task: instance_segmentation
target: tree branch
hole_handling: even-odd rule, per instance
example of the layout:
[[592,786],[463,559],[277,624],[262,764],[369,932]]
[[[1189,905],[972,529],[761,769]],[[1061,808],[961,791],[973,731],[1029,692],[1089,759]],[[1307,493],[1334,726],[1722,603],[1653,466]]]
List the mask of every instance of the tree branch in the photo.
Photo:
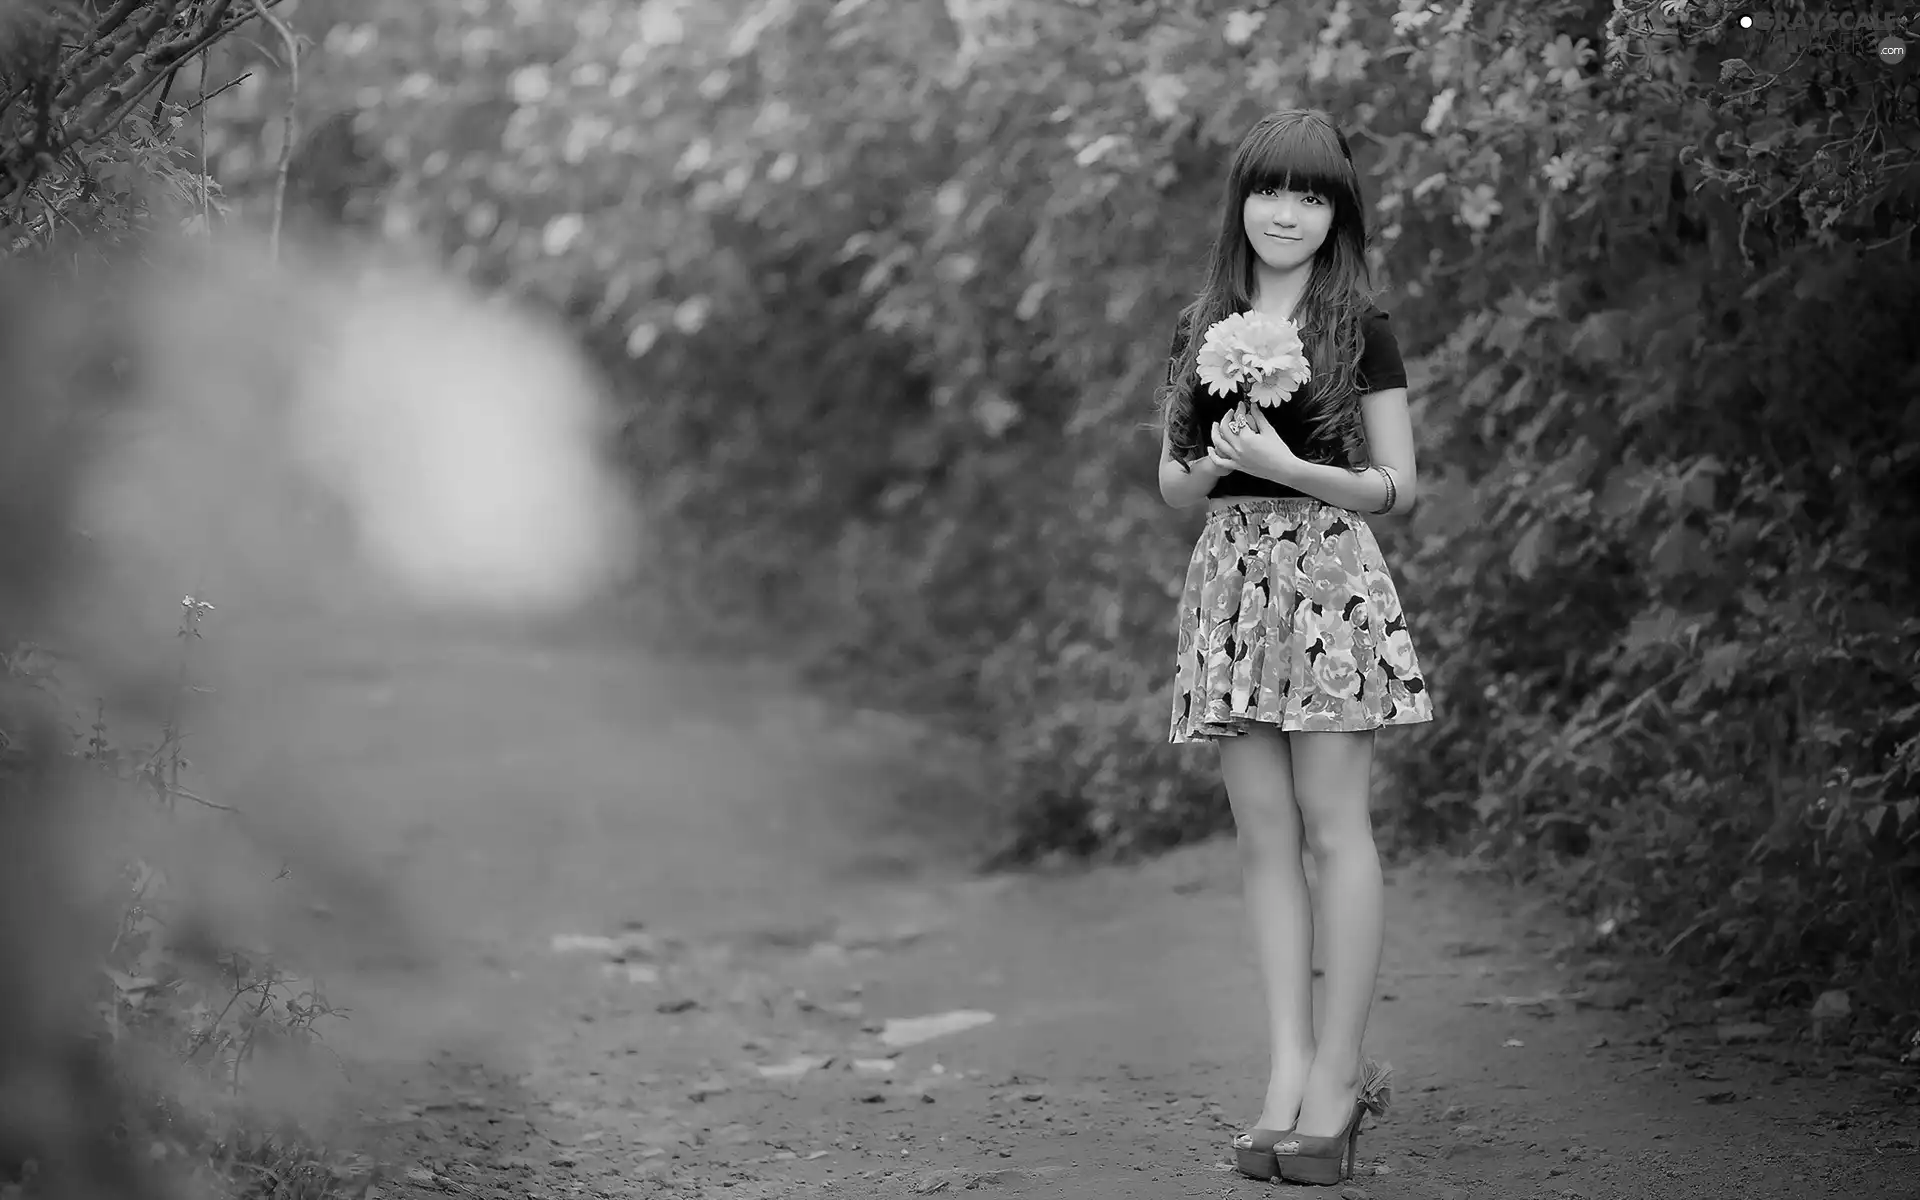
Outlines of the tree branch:
[[71,108],[82,98],[96,91],[121,72],[136,54],[149,45],[177,11],[178,0],[164,0],[141,20],[134,23],[131,33],[121,39],[117,47],[92,70],[73,79],[55,95],[54,103],[57,108]]
[[[38,115],[25,118],[35,122],[38,133],[11,136],[0,148],[0,205],[38,178],[44,169],[45,158],[94,143],[125,121],[139,104],[199,54],[280,4],[283,0],[253,0],[251,10],[233,17],[234,0],[120,0],[104,14],[64,64],[41,77],[58,90]],[[0,110],[10,107],[17,93]]]
[[284,21],[270,12],[264,0],[250,0],[255,11],[262,21],[272,26],[282,39],[287,53],[289,78],[288,89],[283,115],[283,136],[276,171],[269,242],[271,258],[278,261],[286,192],[295,135],[296,108],[299,90],[299,43],[296,35]]

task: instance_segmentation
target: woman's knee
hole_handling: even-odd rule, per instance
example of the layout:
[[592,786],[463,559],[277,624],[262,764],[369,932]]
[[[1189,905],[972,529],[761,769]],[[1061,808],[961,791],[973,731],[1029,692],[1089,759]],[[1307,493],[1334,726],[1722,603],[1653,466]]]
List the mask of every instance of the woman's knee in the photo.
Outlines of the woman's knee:
[[1235,832],[1238,843],[1244,853],[1259,857],[1274,855],[1289,855],[1297,859],[1303,847],[1303,833],[1301,817],[1289,794],[1234,805]]
[[1364,796],[1327,798],[1325,803],[1314,803],[1314,799],[1303,795],[1299,806],[1304,844],[1319,861],[1351,854],[1372,854],[1377,852],[1370,816]]

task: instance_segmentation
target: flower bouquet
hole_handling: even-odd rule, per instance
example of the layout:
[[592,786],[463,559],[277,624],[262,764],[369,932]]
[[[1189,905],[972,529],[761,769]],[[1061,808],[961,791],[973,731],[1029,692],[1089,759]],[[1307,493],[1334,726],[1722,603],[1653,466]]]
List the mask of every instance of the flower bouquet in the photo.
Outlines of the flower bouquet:
[[1272,407],[1290,398],[1311,376],[1300,333],[1292,321],[1257,312],[1232,314],[1208,328],[1196,361],[1198,375],[1211,393],[1225,398],[1246,387],[1249,400],[1262,407]]

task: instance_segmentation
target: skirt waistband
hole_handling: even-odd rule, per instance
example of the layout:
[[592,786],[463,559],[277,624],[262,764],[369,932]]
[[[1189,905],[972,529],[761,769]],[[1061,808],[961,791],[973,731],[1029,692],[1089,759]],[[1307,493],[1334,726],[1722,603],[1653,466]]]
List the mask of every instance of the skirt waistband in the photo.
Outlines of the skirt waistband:
[[1236,508],[1257,511],[1303,511],[1314,508],[1327,506],[1325,501],[1309,496],[1291,496],[1281,497],[1259,496],[1215,497],[1207,499],[1207,505],[1210,512],[1228,511]]

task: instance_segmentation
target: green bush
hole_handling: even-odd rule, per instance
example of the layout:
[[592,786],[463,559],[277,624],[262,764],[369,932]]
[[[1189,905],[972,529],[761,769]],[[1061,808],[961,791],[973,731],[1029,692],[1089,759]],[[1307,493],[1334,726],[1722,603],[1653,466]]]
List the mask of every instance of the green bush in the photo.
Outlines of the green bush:
[[[400,14],[344,3],[307,15],[332,52],[316,100],[358,108],[357,126],[398,168],[386,226],[428,231],[479,277],[569,310],[630,405],[623,443],[658,518],[655,560],[691,615],[739,617],[728,637],[800,640],[858,694],[947,714],[985,735],[1015,773],[1024,814],[1009,853],[1140,853],[1220,829],[1227,818],[1211,760],[1164,745],[1173,597],[1198,518],[1166,511],[1154,491],[1150,402],[1175,312],[1196,285],[1226,147],[1263,110],[1305,102],[1342,114],[1377,202],[1377,270],[1414,365],[1424,496],[1414,517],[1381,526],[1435,689],[1439,721],[1385,740],[1396,829],[1554,878],[1577,906],[1644,940],[1795,997],[1838,980],[1887,1016],[1912,1003],[1916,883],[1914,625],[1900,601],[1913,534],[1912,87],[1870,59],[1870,34],[1741,34],[1721,3],[1203,2],[936,4],[758,0],[528,6],[480,0]],[[236,155],[273,103],[267,87],[229,117]]]

